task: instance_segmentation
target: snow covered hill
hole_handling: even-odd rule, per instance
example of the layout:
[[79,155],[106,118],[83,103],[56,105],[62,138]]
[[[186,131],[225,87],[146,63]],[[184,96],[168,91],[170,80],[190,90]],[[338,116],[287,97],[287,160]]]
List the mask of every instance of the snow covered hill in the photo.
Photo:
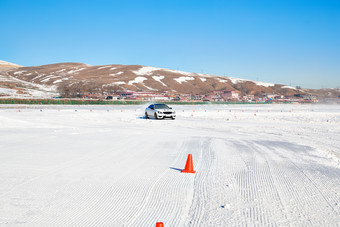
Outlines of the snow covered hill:
[[79,86],[86,90],[97,89],[109,91],[125,90],[138,91],[157,91],[155,92],[167,91],[181,93],[203,94],[215,90],[236,90],[242,94],[255,94],[272,93],[286,95],[293,95],[298,91],[291,87],[282,85],[253,81],[236,78],[186,72],[168,69],[136,65],[110,65],[92,66],[80,63],[60,63],[58,64],[44,65],[40,66],[15,68],[0,72],[0,86],[5,82],[24,87],[29,84],[29,88],[35,88],[44,92],[56,92],[61,86],[68,86],[74,89],[72,86]]

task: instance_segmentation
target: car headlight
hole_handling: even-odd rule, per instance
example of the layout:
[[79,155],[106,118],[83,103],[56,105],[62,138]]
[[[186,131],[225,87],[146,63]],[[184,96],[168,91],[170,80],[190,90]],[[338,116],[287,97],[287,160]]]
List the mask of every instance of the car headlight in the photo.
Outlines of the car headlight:
[[162,114],[162,112],[161,111],[157,111],[157,113]]
[[174,114],[177,112],[173,111],[173,115]]

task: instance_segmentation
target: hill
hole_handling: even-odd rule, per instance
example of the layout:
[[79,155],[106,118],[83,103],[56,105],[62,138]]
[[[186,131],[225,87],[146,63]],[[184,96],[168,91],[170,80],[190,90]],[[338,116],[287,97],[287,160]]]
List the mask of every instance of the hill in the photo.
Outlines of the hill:
[[22,67],[22,66],[12,63],[1,60],[0,61],[0,71],[6,70],[12,68]]
[[[248,80],[237,78],[217,76],[205,74],[185,72],[181,71],[137,65],[99,65],[93,66],[80,63],[61,63],[30,67],[23,67],[10,63],[2,65],[7,65],[6,70],[0,71],[0,88],[5,89],[12,89],[12,93],[4,96],[12,96],[18,94],[24,97],[39,97],[46,98],[54,96],[61,92],[69,91],[68,95],[74,94],[74,91],[85,92],[103,92],[124,91],[128,90],[133,91],[146,91],[159,92],[166,91],[174,93],[197,94],[206,94],[214,90],[231,90],[240,92],[240,95],[252,95],[259,96],[265,93],[274,93],[280,95],[290,96],[303,91],[299,91],[292,87],[282,85]],[[7,92],[2,92],[3,96]]]

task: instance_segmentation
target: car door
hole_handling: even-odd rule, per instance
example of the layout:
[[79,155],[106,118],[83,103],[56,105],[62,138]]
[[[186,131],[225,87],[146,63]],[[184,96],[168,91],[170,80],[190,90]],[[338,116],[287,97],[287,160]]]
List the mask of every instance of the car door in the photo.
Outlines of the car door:
[[147,113],[149,116],[153,116],[154,115],[153,108],[154,110],[154,105],[150,105],[147,109]]

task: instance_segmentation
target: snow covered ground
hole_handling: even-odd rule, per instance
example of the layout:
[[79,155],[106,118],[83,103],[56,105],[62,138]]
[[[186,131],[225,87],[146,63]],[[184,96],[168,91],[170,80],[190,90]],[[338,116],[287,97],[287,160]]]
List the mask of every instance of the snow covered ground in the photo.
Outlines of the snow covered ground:
[[[0,113],[0,226],[155,226],[156,222],[163,222],[166,226],[340,226],[340,105],[250,105],[174,106],[178,116],[177,120],[147,120],[143,118],[144,106],[25,106],[1,105]],[[196,174],[182,173],[188,154],[192,154]]]

